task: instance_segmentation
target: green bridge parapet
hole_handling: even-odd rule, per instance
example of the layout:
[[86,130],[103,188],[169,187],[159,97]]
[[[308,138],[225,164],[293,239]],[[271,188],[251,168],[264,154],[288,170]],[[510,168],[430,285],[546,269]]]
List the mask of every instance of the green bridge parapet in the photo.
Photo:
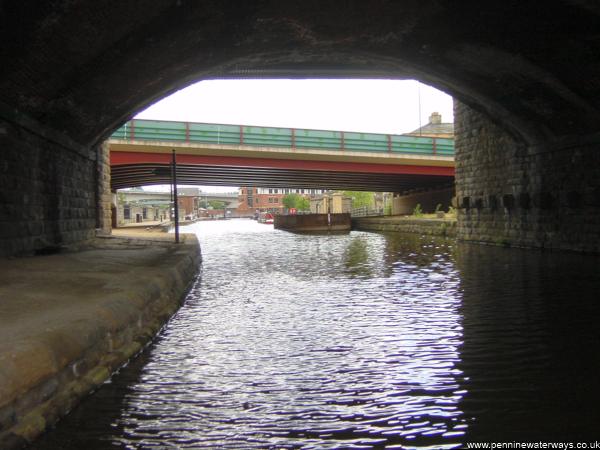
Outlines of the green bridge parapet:
[[454,140],[450,138],[443,138],[341,131],[288,128],[264,127],[241,125],[199,123],[134,119],[127,122],[112,134],[110,138],[131,141],[137,140],[149,141],[199,143],[218,145],[238,145],[295,149],[361,152],[381,152],[454,157]]

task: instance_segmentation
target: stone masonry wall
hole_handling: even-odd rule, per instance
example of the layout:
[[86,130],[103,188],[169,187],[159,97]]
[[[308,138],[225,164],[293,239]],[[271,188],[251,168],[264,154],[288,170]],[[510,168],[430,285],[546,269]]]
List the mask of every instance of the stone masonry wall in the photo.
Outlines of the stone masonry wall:
[[458,239],[503,245],[572,250],[587,252],[600,252],[600,144],[592,144],[582,141],[560,146],[550,143],[547,148],[529,147],[518,142],[481,114],[455,101],[456,191],[458,207]]
[[96,216],[97,220],[96,227],[101,235],[108,235],[111,233],[112,225],[112,213],[111,211],[112,197],[110,182],[111,182],[110,159],[110,151],[108,141],[104,141],[104,143],[98,146],[96,151],[97,157],[97,190],[96,194],[97,198],[97,212]]
[[453,238],[456,237],[456,221],[450,218],[438,219],[430,219],[409,217],[391,216],[386,216],[382,217],[358,217],[352,219],[352,223],[353,229],[367,231],[397,232],[406,233],[414,233],[422,235],[428,235],[449,237]]
[[92,238],[96,225],[98,182],[96,152],[80,148],[60,139],[47,130],[36,129],[36,124],[29,123],[25,126],[18,125],[13,121],[0,121],[0,257],[38,252],[52,252],[60,246]]

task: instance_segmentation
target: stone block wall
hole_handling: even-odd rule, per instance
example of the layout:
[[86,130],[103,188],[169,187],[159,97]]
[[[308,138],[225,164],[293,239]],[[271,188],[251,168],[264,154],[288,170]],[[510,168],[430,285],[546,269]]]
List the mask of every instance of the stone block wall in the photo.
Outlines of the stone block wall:
[[600,143],[595,144],[584,138],[562,144],[550,143],[546,146],[531,147],[519,142],[483,115],[460,103],[455,101],[456,191],[458,210],[458,239],[503,245],[572,250],[587,252],[600,252]]
[[94,236],[97,223],[97,202],[98,190],[97,151],[80,147],[30,121],[23,121],[26,125],[0,119],[0,257],[41,252],[51,252],[64,245],[85,240]]
[[112,228],[112,212],[111,207],[113,200],[113,196],[110,184],[111,180],[110,161],[110,152],[108,142],[107,141],[97,146],[96,151],[97,166],[96,166],[98,182],[96,186],[97,209],[96,220],[96,227],[101,235],[110,235]]
[[449,237],[453,238],[456,237],[456,220],[450,218],[440,219],[431,219],[391,216],[383,217],[358,217],[352,219],[352,225],[353,229],[367,231],[397,232],[406,233],[413,233],[421,235],[427,235]]

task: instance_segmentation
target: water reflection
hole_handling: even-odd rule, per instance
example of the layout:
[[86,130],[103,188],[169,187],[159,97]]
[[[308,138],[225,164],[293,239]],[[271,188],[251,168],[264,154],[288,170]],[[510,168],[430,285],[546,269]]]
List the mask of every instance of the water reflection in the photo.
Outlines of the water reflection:
[[343,256],[347,274],[351,276],[358,276],[369,277],[373,274],[369,264],[369,253],[367,240],[362,237],[352,237],[344,252]]
[[600,367],[600,305],[598,301],[600,262],[599,257],[571,254],[534,252],[521,250],[462,245],[456,255],[463,293],[464,337],[461,366],[469,376],[468,393],[463,403],[470,416],[476,418],[471,424],[469,435],[470,440],[570,440],[597,439],[598,407],[600,403],[600,389],[596,380]]
[[[389,244],[389,236],[356,232],[346,235],[297,235],[273,230],[267,226],[246,220],[199,224],[195,228],[202,242],[204,259],[201,280],[147,355],[138,376],[116,377],[112,385],[122,386],[119,400],[99,396],[97,402],[113,403],[120,413],[103,432],[101,440],[127,447],[228,448],[375,448],[410,443],[414,445],[457,446],[466,429],[460,403],[463,394],[462,373],[459,368],[462,333],[458,274],[440,248],[412,248],[407,259]],[[45,440],[48,446],[59,442],[68,433],[75,447],[84,430],[66,422]],[[76,413],[94,428],[93,409],[85,405]]]
[[475,441],[583,440],[596,438],[600,389],[596,381],[600,363],[598,258],[456,244],[449,241],[415,235],[363,233],[311,236],[274,231],[272,227],[248,221],[203,223],[192,228],[201,237],[204,259],[201,278],[184,305],[148,351],[70,415],[56,430],[45,437],[33,448],[98,449],[113,445],[131,448],[453,448]]

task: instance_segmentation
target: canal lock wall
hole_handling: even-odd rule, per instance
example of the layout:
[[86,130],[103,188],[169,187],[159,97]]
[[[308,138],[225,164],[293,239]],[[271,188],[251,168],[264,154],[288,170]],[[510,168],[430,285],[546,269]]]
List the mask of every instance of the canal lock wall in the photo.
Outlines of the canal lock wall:
[[[0,449],[21,448],[31,442],[75,406],[85,396],[99,387],[116,371],[146,346],[181,305],[187,291],[196,278],[201,259],[198,241],[194,235],[185,235],[180,245],[161,240],[103,238],[93,248],[67,255],[19,259],[7,262],[22,270],[29,264],[30,279],[35,281],[40,264],[43,272],[55,272],[44,276],[39,296],[43,298],[31,312],[12,309],[21,319],[3,327],[6,333],[13,332],[0,347]],[[89,298],[71,299],[64,283],[70,282],[80,294],[89,290]],[[82,266],[82,272],[78,273],[76,268]]]

